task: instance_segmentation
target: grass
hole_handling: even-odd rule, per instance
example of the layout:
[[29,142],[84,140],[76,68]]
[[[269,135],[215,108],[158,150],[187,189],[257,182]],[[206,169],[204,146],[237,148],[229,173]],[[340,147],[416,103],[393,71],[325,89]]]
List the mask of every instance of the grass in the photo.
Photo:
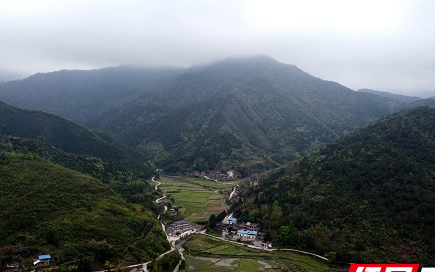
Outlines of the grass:
[[224,195],[218,191],[225,190],[230,191],[235,184],[236,183],[219,183],[200,178],[166,177],[160,177],[162,178],[158,181],[162,183],[159,188],[167,195],[174,199],[176,206],[181,206],[180,210],[185,216],[187,220],[198,221],[208,220],[210,215],[219,213],[225,209],[221,206],[221,201]]
[[[293,252],[288,252],[280,251],[271,253],[254,249],[244,246],[230,243],[206,236],[195,235],[183,245],[187,250],[184,254],[193,254],[186,258],[186,267],[192,267],[185,271],[289,271],[299,271],[328,272],[330,270],[326,263],[313,257]],[[228,258],[240,260],[238,266],[224,267],[219,266],[218,260],[227,260]],[[196,268],[197,262],[204,264],[208,262],[208,267]],[[281,270],[282,266],[285,270]]]

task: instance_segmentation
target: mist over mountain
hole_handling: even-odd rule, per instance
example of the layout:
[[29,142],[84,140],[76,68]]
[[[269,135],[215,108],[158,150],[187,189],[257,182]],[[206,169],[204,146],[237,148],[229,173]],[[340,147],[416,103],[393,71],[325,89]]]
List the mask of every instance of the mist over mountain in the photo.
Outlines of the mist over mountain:
[[182,69],[170,68],[157,69],[122,66],[93,70],[64,70],[48,73],[39,73],[24,79],[0,83],[0,100],[17,107],[39,110],[58,115],[73,121],[85,124],[97,114],[110,107],[115,106],[130,100],[144,93],[157,89],[182,72]]
[[267,169],[297,157],[381,116],[391,113],[398,107],[398,103],[388,98],[380,98],[372,94],[355,92],[337,83],[322,80],[304,72],[293,65],[282,64],[267,56],[257,56],[248,58],[230,59],[204,66],[191,68],[177,78],[169,85],[156,92],[147,94],[130,102],[102,114],[90,125],[111,135],[117,140],[153,156],[157,163],[172,172],[186,170],[207,170],[217,168],[228,168],[236,166],[243,172],[250,172]]
[[291,164],[263,175],[257,188],[246,195],[246,199],[239,209],[240,220],[258,222],[275,237],[275,242],[284,246],[303,248],[326,255],[341,263],[388,263],[392,261],[399,263],[418,263],[422,265],[434,265],[435,244],[430,242],[435,235],[433,225],[435,221],[435,173],[433,165],[435,161],[435,109],[422,107],[408,109],[384,118],[366,127],[357,130]]
[[358,92],[363,92],[375,94],[383,97],[387,97],[395,100],[399,102],[406,103],[411,103],[423,99],[419,97],[418,97],[402,95],[379,91],[375,90],[367,89],[359,89]]
[[0,83],[0,97],[15,105],[55,113],[108,134],[117,141],[136,149],[154,161],[158,167],[164,167],[166,171],[174,173],[187,171],[237,168],[242,175],[269,169],[287,161],[292,160],[382,116],[389,114],[398,109],[400,103],[392,99],[361,92],[355,92],[337,83],[316,78],[294,66],[281,63],[265,55],[229,59],[207,65],[195,66],[188,69],[163,69],[159,70],[119,67],[88,71],[62,71],[44,74],[37,74],[24,80]]

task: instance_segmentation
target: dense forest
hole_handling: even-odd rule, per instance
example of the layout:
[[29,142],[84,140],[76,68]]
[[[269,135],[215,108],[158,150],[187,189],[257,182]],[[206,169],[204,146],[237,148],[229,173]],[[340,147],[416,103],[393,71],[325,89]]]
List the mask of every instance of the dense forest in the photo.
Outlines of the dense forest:
[[326,255],[333,261],[341,263],[419,263],[423,265],[434,265],[435,255],[434,231],[435,215],[435,171],[433,166],[435,162],[435,110],[425,107],[402,111],[356,131],[295,162],[263,175],[258,187],[247,193],[246,201],[236,210],[243,220],[259,222],[268,232],[268,236],[281,246],[305,249]]

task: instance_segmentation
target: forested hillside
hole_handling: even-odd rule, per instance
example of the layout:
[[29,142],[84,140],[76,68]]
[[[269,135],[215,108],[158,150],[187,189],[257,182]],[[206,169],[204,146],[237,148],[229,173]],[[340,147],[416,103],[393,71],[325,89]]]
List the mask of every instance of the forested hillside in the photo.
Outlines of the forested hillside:
[[164,166],[167,171],[174,172],[236,167],[243,174],[264,170],[300,156],[311,150],[317,148],[358,127],[394,111],[399,106],[395,101],[371,94],[355,92],[336,83],[322,80],[314,77],[293,66],[280,63],[266,56],[260,56],[242,59],[231,59],[205,66],[191,68],[166,87],[157,92],[146,95],[122,106],[105,112],[96,119],[92,126],[112,135],[115,139],[151,155],[159,166]]
[[14,251],[24,249],[22,261],[29,262],[34,255],[43,252],[49,252],[55,256],[57,263],[65,267],[81,266],[94,267],[111,267],[121,261],[127,263],[137,263],[153,259],[169,247],[159,224],[152,212],[155,208],[151,187],[145,179],[153,174],[153,167],[147,164],[145,157],[136,152],[115,143],[109,137],[62,118],[42,112],[16,108],[0,102],[0,206],[2,207],[0,228],[2,261],[17,261]]
[[38,110],[58,115],[73,121],[85,124],[96,115],[113,106],[117,106],[145,93],[154,91],[165,85],[184,70],[183,69],[167,68],[143,68],[124,66],[93,70],[65,70],[48,73],[39,73],[22,80],[18,80],[0,83],[0,100],[17,107]]
[[278,245],[305,249],[327,255],[333,261],[344,263],[418,263],[422,265],[434,265],[435,255],[434,231],[435,215],[435,119],[435,110],[427,107],[423,107],[401,111],[364,128],[360,129],[291,164],[263,175],[258,187],[248,194],[244,203],[239,207],[238,212],[242,219],[259,222],[268,231]]
[[[134,151],[123,147],[114,142],[110,137],[92,131],[82,126],[57,116],[38,111],[24,110],[10,106],[0,101],[0,134],[39,140],[47,145],[71,154],[83,157],[93,157],[100,158],[108,166],[112,164],[116,164],[118,170],[134,172],[137,176],[148,177],[153,174],[151,167],[147,165],[145,157]],[[37,152],[33,150],[30,152]]]
[[[19,261],[32,268],[32,256],[43,253],[48,253],[52,255],[56,264],[65,269],[78,266],[76,272],[116,265],[121,261],[128,263],[137,263],[154,258],[169,248],[166,238],[154,216],[150,211],[127,203],[114,193],[110,187],[89,176],[52,163],[45,160],[20,154],[0,151],[0,219],[0,250],[3,261]],[[14,252],[20,252],[19,259],[12,257]]]

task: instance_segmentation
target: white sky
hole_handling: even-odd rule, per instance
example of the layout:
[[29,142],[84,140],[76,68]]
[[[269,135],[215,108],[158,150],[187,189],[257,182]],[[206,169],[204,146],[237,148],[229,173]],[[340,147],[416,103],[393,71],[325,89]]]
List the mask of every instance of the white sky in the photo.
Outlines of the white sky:
[[63,69],[88,69],[127,64],[146,66],[189,66],[236,56],[266,54],[281,62],[292,64],[317,77],[338,82],[353,89],[367,88],[426,97],[435,95],[435,0],[365,0],[361,1],[343,0],[189,0],[115,0],[0,0],[0,76],[6,77],[12,73],[28,75],[38,72],[46,72]]

